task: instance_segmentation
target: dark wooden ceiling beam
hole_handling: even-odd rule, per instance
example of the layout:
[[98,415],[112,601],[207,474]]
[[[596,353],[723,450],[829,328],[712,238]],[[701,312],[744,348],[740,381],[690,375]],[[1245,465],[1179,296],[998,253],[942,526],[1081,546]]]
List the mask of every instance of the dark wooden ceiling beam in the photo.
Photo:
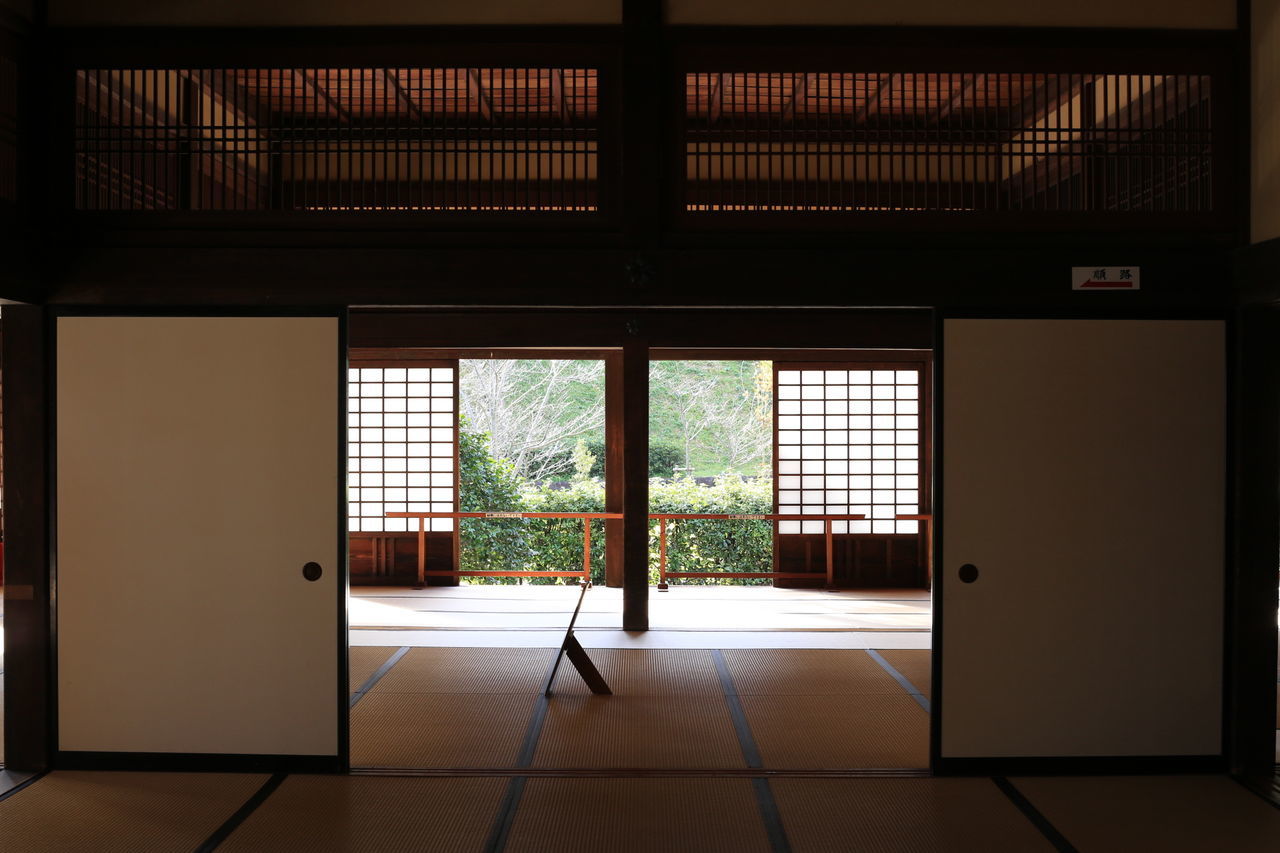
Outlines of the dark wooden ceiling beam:
[[567,127],[572,122],[565,90],[564,69],[557,68],[552,70],[551,79],[551,87],[555,112],[558,116],[562,125]]
[[494,113],[490,95],[480,78],[479,69],[471,68],[467,70],[468,90],[471,100],[475,101],[483,118],[492,124],[494,120]]
[[352,121],[352,116],[350,110],[333,97],[325,88],[321,86],[309,72],[300,70],[298,74],[305,84],[318,95],[320,99],[336,113],[341,120],[348,123]]
[[800,105],[805,103],[810,87],[816,82],[817,75],[813,73],[798,75],[793,85],[791,93],[783,109],[782,116],[783,123],[788,123],[794,121],[795,114]]
[[393,90],[398,101],[406,107],[411,116],[419,120],[423,120],[423,112],[414,99],[410,97],[393,69],[385,68],[383,74],[386,82]]
[[881,79],[876,90],[856,112],[854,119],[854,124],[862,124],[874,108],[878,113],[882,101],[891,94],[893,90],[900,87],[903,75],[899,73],[892,73]]
[[967,77],[960,88],[956,91],[946,104],[942,105],[932,119],[931,123],[940,123],[946,120],[955,110],[959,109],[975,90],[980,75],[976,74],[963,75]]
[[712,75],[711,88],[709,95],[709,104],[708,113],[709,123],[713,125],[719,122],[723,111],[723,73],[716,73]]
[[1014,117],[1010,124],[1015,128],[1031,126],[1039,122],[1081,93],[1085,85],[1095,80],[1095,74],[1072,74],[1067,76],[1064,84],[1062,75],[1047,75],[1038,80],[1039,75],[1017,75],[1023,78],[1029,78],[1032,84],[1029,88],[1021,91],[1022,97],[1021,101],[1010,108]]

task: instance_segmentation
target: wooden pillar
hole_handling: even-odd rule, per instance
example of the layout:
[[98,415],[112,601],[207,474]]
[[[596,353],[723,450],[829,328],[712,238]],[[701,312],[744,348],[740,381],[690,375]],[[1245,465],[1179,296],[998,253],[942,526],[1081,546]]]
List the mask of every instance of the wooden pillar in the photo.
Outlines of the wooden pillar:
[[622,391],[622,429],[624,446],[623,523],[623,629],[628,630],[648,630],[648,546],[649,534],[648,511],[648,347],[634,321],[628,324],[628,338],[621,355]]
[[49,703],[51,666],[48,529],[47,499],[49,494],[46,469],[49,434],[45,312],[39,306],[9,305],[3,308],[3,371],[5,462],[4,492],[5,572],[4,595],[5,631],[5,764],[11,770],[39,772],[49,768],[50,724],[54,710]]
[[670,139],[664,132],[668,119],[663,107],[668,83],[663,26],[663,3],[652,0],[622,0],[623,28],[621,147],[621,164],[623,229],[636,249],[646,250],[656,247],[663,226],[665,189],[662,152],[669,150]]
[[[668,83],[663,27],[663,4],[652,0],[622,0],[623,39],[621,77],[621,214],[625,241],[637,254],[622,272],[624,297],[633,305],[647,304],[656,274],[649,253],[661,243],[664,192],[663,155],[669,140],[664,134],[664,97]],[[648,630],[648,333],[639,317],[634,317],[625,323],[621,368],[623,471],[623,626],[626,630]]]
[[1235,481],[1234,560],[1228,584],[1228,647],[1227,748],[1232,773],[1271,775],[1274,757],[1273,724],[1275,717],[1273,677],[1277,666],[1276,625],[1276,555],[1280,547],[1280,441],[1280,310],[1273,304],[1248,305],[1239,311],[1234,354]]
[[[621,354],[611,354],[605,358],[605,512],[623,512],[625,473],[624,467],[623,402],[623,382]],[[620,520],[605,520],[605,570],[606,586],[618,588],[623,586],[624,522]]]

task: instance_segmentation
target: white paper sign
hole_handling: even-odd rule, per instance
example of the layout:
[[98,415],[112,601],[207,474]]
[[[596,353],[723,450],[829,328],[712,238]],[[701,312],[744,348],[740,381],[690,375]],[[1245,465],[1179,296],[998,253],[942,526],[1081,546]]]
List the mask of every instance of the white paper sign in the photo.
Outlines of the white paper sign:
[[1137,290],[1140,286],[1140,271],[1137,266],[1131,267],[1072,267],[1072,290]]

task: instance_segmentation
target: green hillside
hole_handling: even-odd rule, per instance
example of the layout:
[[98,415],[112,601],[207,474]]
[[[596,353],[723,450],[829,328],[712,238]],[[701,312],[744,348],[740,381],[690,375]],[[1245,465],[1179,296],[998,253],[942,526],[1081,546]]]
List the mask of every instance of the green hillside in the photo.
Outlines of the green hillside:
[[[650,439],[654,460],[675,461],[678,467],[692,467],[691,476],[712,476],[730,472],[748,475],[767,474],[771,463],[772,371],[769,361],[655,361],[650,369]],[[579,438],[600,455],[603,444],[604,376],[597,363],[524,360],[502,372],[498,365],[477,360],[462,364],[461,383],[462,410],[473,424],[495,423],[495,450],[516,446],[532,431],[553,440],[555,459],[549,462],[527,462],[523,473],[531,473],[539,466],[558,471],[550,477],[569,477],[572,451]],[[538,412],[552,412],[556,424],[566,427],[558,436],[553,424],[539,423]]]

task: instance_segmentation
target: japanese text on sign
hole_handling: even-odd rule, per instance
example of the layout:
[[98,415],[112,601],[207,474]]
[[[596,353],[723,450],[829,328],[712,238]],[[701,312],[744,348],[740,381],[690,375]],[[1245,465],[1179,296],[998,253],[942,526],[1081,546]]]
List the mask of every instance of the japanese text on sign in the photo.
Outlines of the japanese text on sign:
[[1139,267],[1072,267],[1072,290],[1137,290],[1140,286]]

